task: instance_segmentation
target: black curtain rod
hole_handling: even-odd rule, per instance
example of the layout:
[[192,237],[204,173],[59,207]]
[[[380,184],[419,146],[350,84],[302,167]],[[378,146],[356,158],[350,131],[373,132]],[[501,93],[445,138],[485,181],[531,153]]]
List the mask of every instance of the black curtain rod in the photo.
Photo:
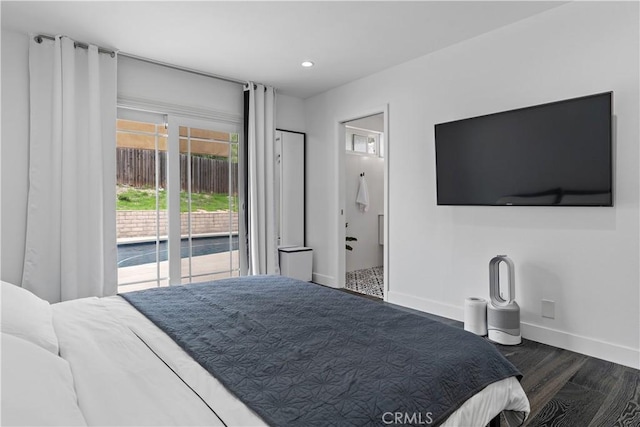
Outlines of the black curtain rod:
[[[42,44],[43,39],[55,40],[55,37],[41,34],[34,37],[34,39],[38,44]],[[99,53],[107,54],[114,58],[116,54],[115,51],[99,47],[98,48]],[[74,47],[77,48],[88,49],[89,45],[81,42],[74,41]]]
[[[214,78],[220,80],[238,84],[247,85],[246,81],[231,78],[217,75],[201,71],[175,65],[142,57],[124,52],[120,51],[117,54],[121,57],[127,57],[136,60],[172,69],[206,77]],[[37,43],[41,43],[43,39],[55,40],[55,37],[47,35],[41,34],[34,37],[34,39]],[[98,49],[100,53],[108,54],[112,57],[115,57],[115,51],[99,47]],[[75,42],[75,47],[84,48],[88,48],[88,44],[77,42]]]

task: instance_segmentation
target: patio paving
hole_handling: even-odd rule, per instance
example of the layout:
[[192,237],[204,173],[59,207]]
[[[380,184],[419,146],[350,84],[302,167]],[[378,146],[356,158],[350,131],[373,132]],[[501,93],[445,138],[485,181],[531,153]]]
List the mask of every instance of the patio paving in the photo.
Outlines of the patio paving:
[[[199,256],[194,256],[191,260],[192,275],[197,276],[192,278],[191,283],[195,283],[221,279],[239,275],[238,271],[234,271],[230,272],[231,269],[238,269],[239,264],[238,259],[238,251],[236,250],[231,252],[231,257],[229,252],[224,252]],[[141,282],[130,285],[119,285],[118,292],[127,292],[151,288],[161,286],[168,286],[168,279],[161,280],[159,284],[155,279],[157,276],[157,266],[155,262],[127,267],[122,267],[118,269],[118,283],[135,282]],[[168,276],[168,262],[163,260],[160,264],[160,277],[164,277]],[[182,266],[182,276],[187,275],[189,270],[189,258],[182,258],[181,262]],[[190,283],[189,278],[182,278],[182,284]]]

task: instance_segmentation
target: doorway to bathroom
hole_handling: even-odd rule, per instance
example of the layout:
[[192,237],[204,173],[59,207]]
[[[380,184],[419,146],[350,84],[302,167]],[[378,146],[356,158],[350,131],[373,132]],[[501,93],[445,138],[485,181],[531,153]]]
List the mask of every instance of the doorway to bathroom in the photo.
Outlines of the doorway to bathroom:
[[349,290],[382,299],[385,295],[385,236],[384,217],[386,202],[385,179],[386,171],[385,162],[386,156],[385,113],[382,112],[344,122],[344,163],[342,183],[344,190],[344,222],[345,230],[344,287]]

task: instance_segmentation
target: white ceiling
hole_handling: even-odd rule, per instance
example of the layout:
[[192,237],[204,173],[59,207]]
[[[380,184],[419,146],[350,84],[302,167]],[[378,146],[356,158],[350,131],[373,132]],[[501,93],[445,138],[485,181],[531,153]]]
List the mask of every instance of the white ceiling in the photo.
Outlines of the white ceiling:
[[[243,80],[250,80],[275,86],[280,93],[305,98],[528,17],[564,3],[562,2],[524,1],[448,1],[373,1],[287,1],[283,2],[209,1],[136,2],[124,1],[92,2],[77,1],[67,2],[48,1],[42,2],[2,1],[2,27],[20,31],[53,35],[63,34],[75,39],[147,58]],[[316,62],[315,68],[303,69],[299,64],[306,59]]]

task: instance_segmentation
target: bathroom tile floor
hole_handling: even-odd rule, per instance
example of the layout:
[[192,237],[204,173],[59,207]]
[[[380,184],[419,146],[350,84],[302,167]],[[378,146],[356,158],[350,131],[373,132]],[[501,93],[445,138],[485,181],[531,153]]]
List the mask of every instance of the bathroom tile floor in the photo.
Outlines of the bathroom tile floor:
[[383,297],[383,266],[369,268],[345,273],[346,275],[345,288],[352,291],[371,296],[382,299]]

